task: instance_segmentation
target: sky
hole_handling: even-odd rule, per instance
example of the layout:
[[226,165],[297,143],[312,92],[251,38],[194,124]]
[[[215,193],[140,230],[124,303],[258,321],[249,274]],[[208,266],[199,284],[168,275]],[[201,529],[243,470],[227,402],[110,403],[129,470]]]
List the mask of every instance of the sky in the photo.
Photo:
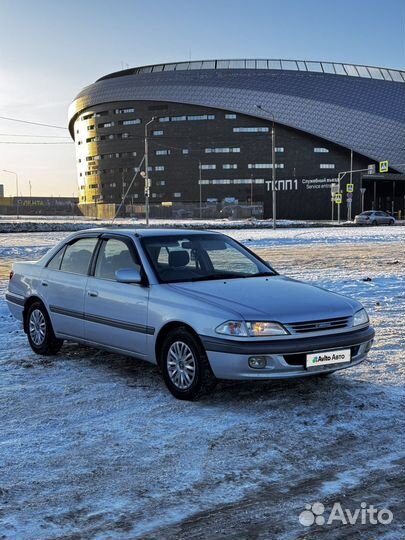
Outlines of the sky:
[[[67,127],[67,107],[81,89],[107,73],[129,67],[154,63],[215,58],[273,58],[333,61],[405,69],[405,0],[155,0],[151,1],[125,0],[0,0],[0,116]],[[0,119],[0,184],[4,184],[6,195],[15,195],[15,175],[2,171],[6,170],[18,173],[19,195],[29,195],[29,182],[34,196],[78,196],[75,151],[66,129],[46,128]]]

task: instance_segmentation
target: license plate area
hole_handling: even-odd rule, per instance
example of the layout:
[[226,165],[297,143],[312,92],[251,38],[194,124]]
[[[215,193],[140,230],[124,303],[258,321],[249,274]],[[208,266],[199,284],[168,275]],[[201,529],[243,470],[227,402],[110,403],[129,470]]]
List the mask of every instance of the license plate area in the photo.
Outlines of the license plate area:
[[345,349],[341,350],[325,351],[319,352],[306,354],[306,368],[309,369],[318,368],[324,366],[333,365],[343,363],[347,363],[351,361],[351,349]]

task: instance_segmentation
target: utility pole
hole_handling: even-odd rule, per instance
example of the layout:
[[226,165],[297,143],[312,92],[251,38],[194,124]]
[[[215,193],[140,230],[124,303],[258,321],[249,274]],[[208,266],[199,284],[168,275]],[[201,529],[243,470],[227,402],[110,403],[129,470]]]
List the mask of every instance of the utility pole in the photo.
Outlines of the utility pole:
[[199,216],[201,220],[202,218],[202,169],[201,160],[199,160]]
[[145,137],[145,177],[144,175],[145,182],[145,186],[144,190],[145,194],[145,215],[146,225],[149,226],[149,216],[150,210],[149,206],[150,188],[149,170],[148,155],[148,126],[155,121],[155,117],[151,117],[153,118],[145,124],[145,129],[144,133]]
[[32,204],[32,189],[31,180],[29,180],[29,187],[30,201]]
[[276,229],[276,158],[275,154],[276,132],[275,127],[274,114],[270,111],[264,108],[260,105],[255,105],[258,109],[272,116],[272,127],[271,131],[272,145],[272,209],[273,229]]
[[19,195],[19,188],[18,175],[16,172],[8,170],[1,170],[4,172],[15,175],[16,185],[16,205],[17,215],[17,219],[19,219],[19,203],[18,199]]

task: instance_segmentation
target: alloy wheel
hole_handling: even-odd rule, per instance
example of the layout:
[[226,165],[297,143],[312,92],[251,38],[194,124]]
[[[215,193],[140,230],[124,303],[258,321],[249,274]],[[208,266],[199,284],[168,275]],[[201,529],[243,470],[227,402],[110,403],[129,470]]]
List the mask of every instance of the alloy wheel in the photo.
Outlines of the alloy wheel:
[[29,322],[29,331],[32,341],[36,346],[40,346],[44,343],[46,335],[46,323],[44,315],[40,309],[34,309],[30,315]]
[[181,341],[175,341],[170,347],[167,354],[167,369],[170,379],[175,386],[181,390],[185,390],[191,387],[196,375],[196,361],[193,352],[187,344]]

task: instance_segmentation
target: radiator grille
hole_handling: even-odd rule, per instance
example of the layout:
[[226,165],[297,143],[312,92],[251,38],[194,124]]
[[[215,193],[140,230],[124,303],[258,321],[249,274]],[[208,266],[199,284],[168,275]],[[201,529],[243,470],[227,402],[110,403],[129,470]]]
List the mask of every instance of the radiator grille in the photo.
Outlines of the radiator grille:
[[322,320],[291,323],[286,326],[291,333],[301,333],[316,332],[327,331],[349,327],[351,322],[351,317],[343,317],[339,318],[327,319]]

